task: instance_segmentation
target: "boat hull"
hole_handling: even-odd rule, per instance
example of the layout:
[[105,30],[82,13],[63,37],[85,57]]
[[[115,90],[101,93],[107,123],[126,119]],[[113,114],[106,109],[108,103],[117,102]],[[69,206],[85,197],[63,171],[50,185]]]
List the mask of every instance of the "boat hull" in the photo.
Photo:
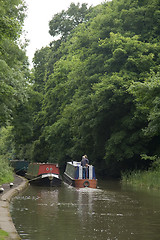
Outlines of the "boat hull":
[[63,178],[64,182],[65,182],[71,186],[78,188],[86,188],[84,187],[93,188],[97,188],[97,179],[74,179],[70,177],[69,177],[65,172],[63,176],[64,180]]
[[30,176],[26,174],[26,178],[30,181],[29,182],[31,185],[44,186],[52,187],[61,186],[62,179],[59,177],[60,178],[53,177],[53,179],[50,179],[48,175],[48,177],[43,177],[43,175],[41,175],[36,177]]

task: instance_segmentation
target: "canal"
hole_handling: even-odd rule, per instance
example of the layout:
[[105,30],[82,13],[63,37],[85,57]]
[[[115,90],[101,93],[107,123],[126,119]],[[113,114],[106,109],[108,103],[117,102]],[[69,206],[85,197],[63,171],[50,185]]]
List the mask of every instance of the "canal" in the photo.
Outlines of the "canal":
[[130,187],[125,187],[116,181],[103,181],[98,183],[99,187],[98,189],[76,189],[65,184],[58,188],[45,188],[30,186],[24,191],[13,199],[11,203],[11,214],[15,225],[21,239],[30,240],[44,240],[48,239],[55,240],[84,240],[82,239],[92,240],[96,239],[101,240],[160,240],[160,192],[145,190],[136,190]]

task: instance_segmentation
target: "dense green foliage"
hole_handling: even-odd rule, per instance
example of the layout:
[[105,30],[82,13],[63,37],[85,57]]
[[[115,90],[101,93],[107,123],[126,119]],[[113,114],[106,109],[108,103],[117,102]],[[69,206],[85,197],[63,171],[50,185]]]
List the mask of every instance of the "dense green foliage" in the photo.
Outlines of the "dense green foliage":
[[13,180],[13,171],[11,167],[10,168],[9,163],[10,162],[6,161],[6,157],[4,157],[0,155],[0,184],[12,182]]
[[0,184],[5,183],[12,182],[13,180],[13,176],[12,169],[9,165],[9,163],[8,159],[10,159],[11,158],[13,153],[12,154],[13,144],[13,139],[11,138],[12,132],[12,127],[10,126],[6,127],[8,128],[2,127],[1,126],[0,133]]
[[11,181],[12,177],[12,169],[8,165],[8,159],[12,154],[14,147],[14,140],[13,142],[11,127],[4,129],[3,126],[13,125],[13,120],[17,109],[19,105],[23,105],[27,100],[27,92],[28,82],[29,76],[28,63],[25,51],[19,39],[22,32],[23,21],[25,16],[25,5],[23,0],[10,0],[6,1],[2,0],[0,2],[0,182],[5,181]]
[[55,14],[52,20],[50,21],[49,26],[50,30],[49,31],[50,35],[54,37],[55,36],[60,36],[61,39],[66,40],[66,39],[70,34],[72,30],[76,28],[79,24],[84,22],[88,20],[89,16],[89,15],[86,14],[89,13],[89,9],[88,11],[87,6],[85,3],[80,6],[79,2],[76,6],[74,3],[71,3],[71,4],[68,10],[66,11],[63,10],[61,13]]
[[20,48],[20,44],[17,44],[22,29],[22,25],[24,17],[24,3],[20,0],[12,0],[14,1],[8,0],[10,1],[1,1],[0,4],[0,114],[0,124],[3,125],[12,118],[12,113],[15,107],[17,106],[18,102],[23,100],[25,95],[25,89],[27,74],[27,61],[24,50]]
[[[36,161],[45,161],[58,162],[62,168],[69,159],[80,160],[82,155],[86,153],[100,174],[106,175],[119,176],[122,170],[147,169],[157,160],[150,160],[154,156],[160,157],[159,142],[160,138],[159,129],[159,97],[160,33],[160,0],[113,0],[88,9],[86,4],[71,4],[69,9],[53,16],[49,24],[51,36],[59,36],[58,40],[54,40],[50,45],[37,51],[34,57],[34,68],[32,74],[32,84],[27,87],[28,101],[20,101],[13,116],[13,136],[16,156]],[[145,153],[146,158],[142,157]]]
[[[62,36],[60,40],[53,42],[50,48],[42,49],[35,54],[35,82],[34,86],[37,90],[41,79],[41,89],[38,93],[43,93],[44,97],[41,102],[42,108],[39,114],[41,121],[40,136],[34,143],[34,157],[39,161],[46,159],[52,161],[58,160],[62,165],[70,158],[80,160],[81,155],[86,152],[91,160],[97,167],[101,173],[112,175],[119,175],[120,171],[124,169],[145,168],[149,166],[150,160],[145,161],[141,158],[141,154],[146,154],[151,155],[155,154],[153,147],[155,139],[150,136],[146,136],[147,124],[151,125],[149,113],[155,104],[150,105],[147,112],[143,107],[139,108],[136,98],[141,86],[150,80],[154,74],[157,76],[159,68],[159,54],[160,50],[159,43],[159,1],[121,1],[114,0],[89,10],[86,14],[85,21],[79,24],[75,23],[74,31],[68,31],[64,44]],[[54,23],[57,17],[61,18],[61,14],[57,14],[50,22],[50,33],[56,33],[57,29]],[[68,17],[67,12],[63,12],[63,16],[67,16],[65,23],[67,25]],[[145,93],[151,95],[144,90],[144,98],[146,99]],[[42,147],[45,151],[41,154]],[[62,29],[60,34],[63,36]]]
[[[146,91],[146,85],[158,78],[160,58],[159,33],[159,18],[160,8],[159,1],[114,0],[93,8],[85,9],[82,21],[73,21],[79,19],[80,5],[76,6],[72,4],[68,10],[54,16],[49,25],[51,35],[60,34],[60,40],[54,41],[51,45],[36,52],[34,60],[34,82],[33,87],[39,96],[39,111],[35,116],[36,126],[39,132],[33,130],[35,138],[32,149],[34,161],[57,161],[63,166],[69,158],[80,160],[82,154],[87,153],[91,161],[102,174],[114,175],[118,176],[122,170],[139,168],[144,169],[148,167],[152,161],[141,158],[141,154],[154,155],[159,146],[158,117],[154,108],[158,109],[158,101],[157,106],[151,101],[150,94],[157,101],[155,94],[156,89]],[[152,123],[156,128],[156,136],[149,133]],[[61,25],[55,25],[57,21]],[[72,12],[73,8],[78,10]],[[62,29],[57,27],[62,25]],[[156,83],[154,88],[158,87]]]

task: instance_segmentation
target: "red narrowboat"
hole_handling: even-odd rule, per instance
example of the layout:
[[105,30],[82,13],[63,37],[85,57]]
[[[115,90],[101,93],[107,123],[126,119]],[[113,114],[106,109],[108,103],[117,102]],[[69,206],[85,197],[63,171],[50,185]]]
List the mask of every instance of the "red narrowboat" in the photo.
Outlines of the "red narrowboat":
[[95,173],[95,169],[94,166],[90,165],[85,169],[86,173],[86,175],[84,179],[83,176],[83,170],[84,172],[82,165],[81,167],[81,162],[78,162],[75,161],[71,162],[67,162],[66,168],[63,177],[65,182],[70,185],[77,188],[82,188],[86,187],[91,188],[96,188],[97,186],[97,181]]
[[26,177],[29,181],[32,185],[32,183],[38,185],[54,186],[58,186],[61,185],[62,179],[60,175],[60,173],[59,169],[58,164],[50,163],[30,163],[28,167],[28,169],[26,175],[25,175]]

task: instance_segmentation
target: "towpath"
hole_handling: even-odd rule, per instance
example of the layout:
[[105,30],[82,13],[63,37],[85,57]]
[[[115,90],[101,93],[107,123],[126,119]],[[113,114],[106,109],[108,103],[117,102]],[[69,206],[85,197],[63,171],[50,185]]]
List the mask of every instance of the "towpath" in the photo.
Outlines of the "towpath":
[[20,238],[14,225],[10,214],[9,206],[11,198],[16,195],[26,187],[27,187],[28,182],[25,179],[25,178],[15,175],[14,178],[13,186],[11,189],[9,184],[3,184],[2,187],[4,188],[4,192],[0,194],[0,229],[4,230],[4,231],[8,232],[9,236],[7,239],[7,240],[16,239],[14,240],[19,240]]

